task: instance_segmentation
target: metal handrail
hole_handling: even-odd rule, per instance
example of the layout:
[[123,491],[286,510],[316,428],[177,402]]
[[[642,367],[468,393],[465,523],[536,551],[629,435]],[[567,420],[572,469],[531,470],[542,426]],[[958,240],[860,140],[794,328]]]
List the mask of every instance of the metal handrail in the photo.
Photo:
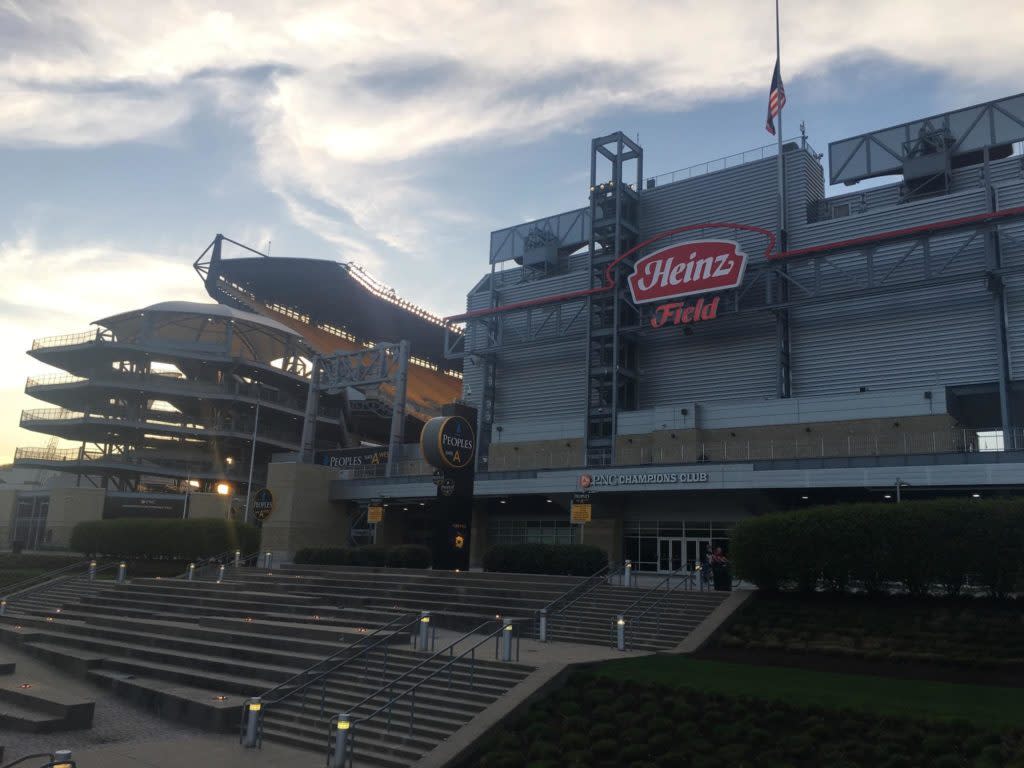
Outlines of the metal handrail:
[[[358,645],[354,644],[346,645],[293,676],[255,697],[249,697],[243,702],[240,726],[240,744],[244,741],[249,704],[258,700],[261,705],[257,723],[257,747],[262,745],[263,719],[266,706],[275,705],[299,693],[303,693],[320,681],[322,689],[321,696],[321,711],[323,706],[327,678],[344,666],[364,656],[368,657],[369,653],[383,643],[386,651],[388,643],[393,635],[419,624],[421,616],[416,616],[397,627],[392,626],[406,618],[411,614],[402,614],[357,641]],[[357,652],[343,659],[337,664],[329,669],[319,672],[315,678],[307,679],[314,670],[355,649]],[[299,678],[303,679],[302,683],[288,688]],[[381,633],[391,629],[389,634],[373,639]],[[276,693],[290,688],[274,698],[270,698]]]
[[22,580],[6,586],[7,593],[4,598],[11,597],[17,594],[23,589],[30,588],[36,582],[44,583],[58,577],[65,572],[73,570],[89,563],[89,559],[78,560],[64,567]]
[[[387,729],[390,733],[391,715],[395,703],[411,694],[411,702],[409,716],[409,734],[413,730],[415,718],[415,693],[417,689],[447,670],[449,674],[448,686],[451,687],[451,668],[468,655],[472,660],[470,675],[470,687],[474,684],[476,649],[493,639],[498,640],[507,625],[503,622],[494,630],[457,656],[454,655],[454,647],[492,622],[488,621],[469,632],[386,685],[382,686],[348,709],[353,713],[377,696],[394,688],[394,685],[449,651],[449,661],[422,679],[391,698],[376,709],[364,716],[350,721],[349,728],[348,754],[335,764],[344,765],[346,757],[351,767],[355,748],[354,731],[356,726],[369,720],[387,710],[388,714]],[[330,723],[330,733],[334,734],[340,717],[334,716]],[[328,740],[327,759],[329,763],[334,745],[329,735]],[[519,639],[517,634],[515,658],[517,662],[519,657]]]
[[[83,573],[65,577],[59,575],[60,572],[70,570],[70,566],[35,578],[44,580],[39,583],[22,588],[15,592],[9,592],[3,596],[3,600],[9,602],[13,599],[22,597],[48,586],[54,586],[58,583],[66,583],[78,579],[110,570],[120,566],[120,561],[115,561],[98,568],[94,571],[87,570]],[[78,566],[84,563],[92,563],[91,559],[77,562],[74,566]]]
[[[623,572],[623,566],[608,564],[579,584],[575,585],[547,605],[535,612],[535,622],[537,637],[541,640],[540,617],[545,616],[548,623],[555,616],[563,612],[589,594],[600,585],[608,582],[610,578]],[[572,597],[572,600],[554,609],[557,604]],[[579,594],[573,595],[579,589]]]
[[638,622],[653,609],[657,607],[671,594],[682,586],[688,583],[694,584],[694,575],[691,571],[686,573],[675,586],[670,586],[664,593],[637,615],[629,618],[624,612],[623,616],[629,621]]
[[[222,564],[227,565],[234,561],[234,554],[236,550],[228,550],[218,554],[190,562],[190,566],[194,566],[197,572],[201,569],[211,565],[218,565]],[[239,557],[239,564],[245,564],[252,560],[254,563],[261,553],[257,551],[247,555]],[[188,568],[186,571],[174,577],[177,579],[187,578],[188,574]]]
[[646,599],[652,594],[660,590],[663,584],[669,583],[672,578],[680,576],[682,574],[688,575],[689,573],[685,564],[669,573],[652,587],[646,591],[624,610],[620,613],[623,617],[627,617],[630,611]]

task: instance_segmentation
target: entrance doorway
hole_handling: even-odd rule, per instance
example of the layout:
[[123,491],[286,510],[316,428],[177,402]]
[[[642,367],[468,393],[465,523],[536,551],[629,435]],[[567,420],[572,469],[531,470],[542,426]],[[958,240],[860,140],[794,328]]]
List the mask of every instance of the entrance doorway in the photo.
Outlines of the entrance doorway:
[[667,573],[675,571],[682,567],[683,563],[683,559],[684,539],[673,537],[660,537],[658,540],[658,572]]

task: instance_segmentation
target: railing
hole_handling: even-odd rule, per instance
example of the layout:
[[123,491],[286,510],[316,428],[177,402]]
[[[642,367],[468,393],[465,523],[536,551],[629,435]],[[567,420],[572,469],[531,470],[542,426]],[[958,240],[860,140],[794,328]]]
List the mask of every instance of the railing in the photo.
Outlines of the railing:
[[96,329],[72,334],[68,334],[46,337],[34,340],[31,349],[36,351],[36,349],[78,345],[95,342],[111,340],[113,337],[109,331],[105,331],[101,329]]
[[[883,456],[997,452],[1024,450],[1024,428],[1014,428],[998,439],[988,438],[971,429],[955,429],[920,432],[893,431],[870,434],[821,436],[790,439],[751,440],[739,438],[702,441],[682,441],[671,447],[662,446],[618,445],[615,466],[630,466],[762,461],[792,459],[859,458]],[[571,468],[583,467],[582,452],[539,448],[525,448],[518,451],[496,453],[492,451],[488,459],[488,471]]]
[[[369,653],[382,645],[384,650],[384,670],[379,674],[386,675],[389,643],[394,635],[419,625],[422,616],[411,617],[407,614],[403,614],[358,640],[358,645],[354,644],[345,646],[288,679],[259,695],[246,700],[243,705],[240,727],[240,743],[245,743],[248,718],[252,716],[250,705],[258,704],[254,747],[260,748],[262,744],[263,722],[267,705],[277,704],[298,694],[302,694],[301,707],[305,712],[308,691],[314,690],[318,682],[320,691],[320,715],[324,713],[326,686],[330,677],[347,665],[362,658],[364,662],[364,679],[369,671]],[[322,667],[335,661],[339,662],[327,670]],[[339,661],[339,657],[350,654]]]
[[[452,670],[456,663],[470,656],[470,691],[475,687],[476,649],[495,639],[495,656],[498,657],[498,643],[507,625],[501,622],[497,628],[456,656],[454,648],[493,623],[488,621],[472,630],[395,679],[379,688],[348,709],[351,715],[369,704],[380,695],[391,696],[385,702],[364,716],[348,720],[346,729],[347,737],[344,742],[346,754],[335,754],[336,743],[334,735],[339,728],[339,715],[331,719],[327,750],[327,764],[333,766],[352,766],[355,755],[357,726],[387,712],[386,730],[390,734],[394,704],[409,696],[409,710],[408,733],[412,733],[415,726],[416,706],[416,691],[430,681],[447,671],[449,690],[452,683]],[[449,661],[396,695],[391,695],[397,684],[419,671],[429,664],[444,656],[447,651]],[[514,658],[519,661],[519,638],[516,634]]]
[[61,408],[51,408],[49,409],[30,409],[22,411],[20,421],[23,423],[29,421],[59,421],[81,419],[86,417],[83,412],[70,410]]
[[[376,478],[382,478],[386,476],[387,464],[379,464],[345,468],[340,471],[339,478],[354,480]],[[408,459],[395,462],[395,474],[399,476],[419,476],[432,475],[434,468],[421,459]]]
[[[626,649],[631,638],[630,630],[634,627],[641,630],[644,619],[656,608],[660,607],[668,598],[671,594],[681,587],[687,586],[692,590],[696,588],[696,574],[687,570],[686,566],[681,566],[649,589],[620,614],[626,623],[624,638]],[[630,612],[652,597],[656,598],[634,616],[630,616]],[[660,634],[662,613],[660,611],[653,615],[657,630]],[[617,617],[612,617],[612,637],[616,637]],[[678,579],[677,583],[672,584],[672,579]],[[662,591],[663,584],[665,589]]]
[[190,571],[193,578],[201,578],[221,566],[246,566],[250,564],[256,564],[260,555],[259,551],[244,556],[239,553],[236,561],[236,550],[228,550],[212,556],[194,561],[185,571],[174,578],[179,579],[189,579]]
[[[93,570],[91,566],[92,560],[81,560],[70,565],[5,587],[5,594],[2,599],[6,610],[12,601],[37,593],[45,588],[74,581],[85,578],[92,578],[97,574],[119,568],[120,562],[113,562]],[[77,570],[82,570],[84,565],[84,570],[80,573],[72,573]]]
[[[689,167],[647,178],[647,188],[666,183],[671,183],[699,176],[771,157],[778,156],[778,142],[766,145],[694,165]],[[816,154],[810,144],[803,138],[803,149],[813,155]],[[797,137],[783,142],[783,144],[801,142],[801,138]]]
[[536,633],[539,640],[546,640],[546,635],[552,618],[563,612],[603,584],[613,582],[614,577],[623,575],[624,567],[617,564],[609,564],[577,584],[536,612]]
[[71,461],[78,461],[82,456],[82,451],[80,447],[64,449],[53,449],[46,447],[20,447],[15,450],[14,461],[23,460],[39,460],[64,462]]
[[50,374],[52,375],[29,377],[26,380],[25,389],[27,390],[33,387],[62,384],[72,384],[87,381],[87,379],[82,377],[71,374]]

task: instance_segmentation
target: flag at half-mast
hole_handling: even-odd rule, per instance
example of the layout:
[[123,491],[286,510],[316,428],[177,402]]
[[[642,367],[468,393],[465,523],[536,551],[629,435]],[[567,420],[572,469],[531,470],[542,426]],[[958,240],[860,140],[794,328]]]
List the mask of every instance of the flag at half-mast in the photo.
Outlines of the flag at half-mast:
[[774,118],[779,115],[786,102],[785,92],[781,76],[780,65],[779,59],[777,58],[773,74],[770,91],[767,116],[765,127],[770,134],[775,135]]

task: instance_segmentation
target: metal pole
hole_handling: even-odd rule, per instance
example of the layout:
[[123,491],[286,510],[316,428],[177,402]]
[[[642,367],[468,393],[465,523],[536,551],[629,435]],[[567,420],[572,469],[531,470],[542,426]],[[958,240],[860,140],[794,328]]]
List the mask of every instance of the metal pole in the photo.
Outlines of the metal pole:
[[547,609],[545,608],[540,609],[539,624],[539,639],[542,643],[547,641]]
[[400,447],[404,437],[404,430],[408,366],[410,351],[410,344],[408,340],[400,340],[397,367],[394,385],[394,394],[386,476],[391,477],[395,475]]
[[240,567],[241,561],[241,550],[236,550],[234,554],[234,567]]
[[624,577],[623,586],[628,587],[632,586],[632,572],[633,568],[631,560],[626,560],[624,567]]
[[901,486],[902,484],[900,479],[896,479],[896,499],[897,503],[901,503]]
[[188,567],[187,574],[187,580],[192,581],[194,576],[195,568],[195,563],[190,563]]
[[6,615],[7,602],[5,598],[4,600],[0,600],[0,616]]
[[219,568],[217,583],[222,583],[224,578],[225,572],[225,565],[221,564]]
[[314,458],[315,448],[316,420],[317,422],[320,386],[320,372],[322,364],[322,357],[318,355],[313,360],[305,410],[300,452],[300,459],[302,463],[312,462]]
[[257,400],[254,425],[252,437],[252,443],[249,468],[245,509],[243,520],[244,523],[249,523],[251,495],[256,448],[256,441],[260,410],[260,398],[261,388],[257,384]]
[[616,645],[618,651],[625,651],[625,636],[626,622],[623,615],[618,615],[616,623],[616,638],[617,636]]
[[88,578],[91,583],[93,580],[94,582],[97,568],[97,562],[94,560],[92,560],[89,565],[88,574]]
[[121,562],[118,567],[117,575],[116,579],[116,583],[124,583],[126,576],[126,563]]

